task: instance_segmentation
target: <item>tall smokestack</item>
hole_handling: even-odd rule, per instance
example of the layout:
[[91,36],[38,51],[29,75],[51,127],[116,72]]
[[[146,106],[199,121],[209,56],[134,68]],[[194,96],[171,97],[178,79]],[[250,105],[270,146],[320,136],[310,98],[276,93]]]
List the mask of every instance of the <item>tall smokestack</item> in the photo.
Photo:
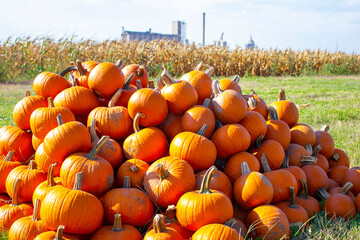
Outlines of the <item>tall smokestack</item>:
[[205,44],[205,12],[203,12],[203,47]]

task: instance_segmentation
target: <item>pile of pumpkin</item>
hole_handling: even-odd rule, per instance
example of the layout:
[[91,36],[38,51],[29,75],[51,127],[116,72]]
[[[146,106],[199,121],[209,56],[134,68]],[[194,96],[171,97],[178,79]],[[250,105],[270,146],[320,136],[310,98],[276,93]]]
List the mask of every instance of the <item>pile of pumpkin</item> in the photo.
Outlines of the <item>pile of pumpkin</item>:
[[[43,72],[33,81],[34,96],[27,95],[14,106],[13,119],[17,126],[5,126],[0,129],[0,229],[8,232],[9,239],[232,239],[242,239],[246,236],[255,238],[278,239],[284,236],[290,237],[290,226],[306,226],[314,214],[324,210],[331,217],[353,218],[360,206],[360,167],[349,169],[349,160],[345,152],[335,147],[327,127],[318,132],[303,123],[298,123],[299,115],[297,105],[286,99],[284,91],[280,91],[279,100],[268,106],[258,94],[242,95],[238,77],[211,81],[214,68],[208,67],[205,72],[203,63],[176,81],[164,69],[154,88],[144,67],[134,64],[123,67],[121,60],[117,63],[88,61],[84,62],[77,61],[59,74]],[[318,203],[323,200],[323,210]]]

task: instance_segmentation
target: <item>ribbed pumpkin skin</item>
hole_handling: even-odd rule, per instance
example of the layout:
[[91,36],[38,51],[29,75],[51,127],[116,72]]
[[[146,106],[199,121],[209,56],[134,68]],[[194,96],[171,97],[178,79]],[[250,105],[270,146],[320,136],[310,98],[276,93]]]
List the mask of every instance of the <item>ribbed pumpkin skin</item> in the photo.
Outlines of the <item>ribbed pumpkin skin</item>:
[[12,161],[22,162],[26,162],[29,158],[34,152],[32,145],[32,138],[31,133],[24,131],[17,127],[11,126],[5,126],[0,129],[0,155],[6,156],[9,151],[15,151],[12,157]]
[[290,130],[291,134],[291,143],[295,143],[304,146],[308,144],[311,144],[313,147],[315,144],[316,138],[315,133],[310,126],[307,125],[302,123],[300,123],[292,126]]
[[168,142],[171,142],[176,135],[184,131],[182,127],[182,116],[175,115],[171,113],[169,113],[161,125],[159,125],[159,129],[165,134],[168,140]]
[[16,125],[17,126],[21,129],[25,130],[29,130],[30,128],[30,117],[32,113],[32,112],[41,107],[47,107],[48,104],[46,98],[39,96],[27,96],[18,102],[15,106],[13,110],[13,119]]
[[297,182],[298,188],[298,190],[301,190],[302,187],[300,179],[306,179],[306,175],[302,169],[300,167],[296,166],[291,166],[287,168],[283,168],[283,170],[285,170],[291,173],[295,178]]
[[0,207],[7,204],[11,203],[11,199],[8,195],[4,194],[0,194]]
[[285,153],[282,147],[277,141],[273,140],[266,140],[262,142],[261,141],[261,146],[258,148],[254,147],[250,149],[250,151],[260,162],[262,154],[265,154],[271,169],[274,170],[279,169],[281,166],[285,156]]
[[180,79],[180,80],[184,80],[190,83],[196,90],[198,95],[198,99],[197,104],[201,105],[204,101],[205,99],[210,97],[212,93],[212,89],[211,87],[212,81],[210,76],[204,72],[197,70],[186,73]]
[[265,140],[274,140],[278,142],[282,145],[282,146],[285,151],[288,147],[290,143],[291,139],[291,134],[289,126],[284,121],[278,120],[268,120],[267,123],[267,131],[265,136]]
[[124,154],[126,159],[130,159],[135,158],[140,159],[148,163],[150,163],[164,156],[166,152],[168,147],[168,143],[165,135],[158,128],[154,127],[149,127],[143,129],[136,133],[134,133],[127,137],[124,142],[123,147]]
[[225,79],[227,78],[219,80],[220,89],[223,91],[228,90],[233,90],[239,93],[239,94],[243,94],[242,93],[241,87],[238,85],[239,84],[229,79]]
[[123,239],[136,240],[143,240],[142,236],[138,230],[134,227],[130,225],[122,225],[122,230],[120,231],[113,231],[111,230],[113,226],[106,226],[102,227],[99,229],[92,235],[91,240],[119,240]]
[[356,169],[350,169],[345,176],[343,180],[343,183],[349,182],[353,183],[353,186],[351,190],[352,193],[357,196],[360,192],[360,170]]
[[133,94],[129,100],[128,107],[128,111],[131,118],[134,119],[137,113],[141,113],[145,114],[145,118],[141,118],[139,122],[140,125],[145,127],[158,125],[162,123],[166,117],[168,112],[168,105],[164,97],[159,93],[151,89],[145,88],[147,89],[141,89],[137,91]]
[[328,133],[324,131],[315,131],[316,139],[315,146],[317,145],[321,145],[322,147],[322,148],[319,153],[323,154],[326,158],[327,159],[329,159],[332,155],[334,152],[335,147],[334,146],[334,141],[331,135]]
[[6,193],[6,189],[5,185],[6,179],[10,172],[15,168],[22,165],[21,164],[20,162],[4,161],[2,158],[4,157],[0,157],[0,193]]
[[288,201],[281,201],[283,202],[279,202],[274,205],[275,206],[282,210],[285,214],[289,222],[290,226],[294,225],[297,226],[301,226],[306,223],[309,219],[309,217],[307,211],[300,205],[296,204],[296,207],[290,207],[290,202]]
[[23,203],[14,207],[12,204],[7,204],[0,207],[0,229],[4,229],[9,230],[13,223],[17,220],[24,217],[32,215],[33,211],[33,207],[32,204],[27,203]]
[[309,194],[313,196],[316,192],[318,189],[326,187],[327,179],[328,178],[326,174],[323,170],[323,169],[316,165],[305,165],[307,166],[303,166],[302,169],[306,175],[308,184],[308,190]]
[[60,178],[56,177],[54,180],[56,184],[55,186],[50,187],[49,188],[47,180],[39,184],[34,191],[32,202],[34,203],[35,201],[35,199],[39,199],[41,205],[41,203],[47,194],[48,193],[53,190],[60,187],[64,187],[63,186],[61,183]]
[[290,235],[290,230],[289,223],[286,216],[280,209],[276,207],[271,205],[266,204],[255,208],[250,212],[247,218],[246,223],[249,228],[251,224],[255,224],[255,229],[251,232],[251,236],[255,238],[258,237],[262,238],[262,237],[266,236],[266,239],[271,240],[276,240],[281,239],[285,234],[288,238]]
[[251,137],[251,141],[253,142],[259,135],[261,135],[265,136],[267,131],[267,125],[265,120],[262,116],[262,115],[255,111],[248,111],[246,115],[239,123],[240,124],[246,128],[249,133]]
[[103,98],[108,98],[112,96],[118,89],[122,87],[125,81],[124,75],[120,68],[114,64],[109,62],[104,62],[97,65],[90,73],[88,79],[88,84],[90,89],[97,95]]
[[213,112],[207,107],[199,105],[195,105],[186,111],[182,117],[181,122],[181,124],[183,131],[198,132],[203,125],[203,124],[207,124],[207,129],[205,131],[204,136],[208,138],[210,137],[214,130],[215,126],[215,116]]
[[[108,162],[110,163],[113,168],[113,169],[117,169],[122,163],[124,159],[124,158],[121,146],[120,147],[119,143],[112,139],[108,139],[100,149],[99,153],[98,151],[98,156],[102,157],[104,159]],[[96,142],[92,142],[90,148],[93,148],[96,144]]]
[[[192,191],[195,186],[195,175],[190,165],[185,161],[179,158],[170,156],[162,158],[156,161],[150,166],[145,175],[144,180],[144,187],[146,191],[154,202],[160,206],[165,207],[169,205],[175,205],[178,201],[181,196],[187,192]],[[158,172],[157,165],[162,164],[165,171],[168,175],[165,179],[161,179]]]
[[140,190],[136,188],[117,188],[109,191],[104,194],[101,199],[104,209],[104,221],[108,223],[113,223],[115,214],[121,214],[122,222],[124,224],[129,224],[135,226],[145,226],[151,219],[154,213],[153,204],[147,194]]
[[43,232],[49,231],[48,230],[48,229],[44,222],[40,220],[36,221],[32,220],[33,216],[28,216],[19,219],[13,223],[10,229],[8,234],[8,238],[14,240],[32,240],[38,235]]
[[99,106],[99,103],[95,95],[87,88],[80,86],[75,86],[77,87],[72,87],[64,90],[57,95],[54,100],[54,105],[57,107],[64,107],[70,110],[74,115],[79,116],[87,116],[91,111],[93,109]]
[[[216,170],[211,180],[209,185],[210,189],[216,190],[221,192],[225,194],[231,201],[232,199],[232,185],[229,179],[224,173],[219,170]],[[197,173],[196,173],[195,177],[196,181],[195,190],[200,190],[201,184],[203,180],[206,170],[204,170]]]
[[[117,175],[117,179],[119,186],[123,186],[124,179],[125,175],[130,177],[130,183],[132,188],[136,188],[138,187],[143,188],[143,183],[145,174],[149,167],[150,167],[148,163],[139,159],[129,159],[122,164],[118,170]],[[136,171],[133,171],[134,167],[136,167]]]
[[341,186],[345,183],[344,181],[345,175],[346,177],[348,170],[349,172],[349,168],[344,166],[335,166],[329,170],[328,175],[329,178],[334,180],[335,181]]
[[354,201],[348,196],[344,194],[340,193],[335,193],[326,199],[324,203],[324,211],[328,213],[328,217],[330,218],[336,216],[340,216],[344,218],[345,219],[351,219],[355,216],[356,212],[356,207]]
[[260,164],[258,160],[254,155],[247,152],[238,152],[230,157],[228,160],[226,165],[224,169],[224,173],[228,176],[230,181],[233,183],[240,177],[242,172],[240,171],[242,170],[241,165],[242,162],[247,162],[251,172],[252,171],[259,172],[260,168]]
[[249,106],[248,107],[248,111],[255,111],[261,114],[264,118],[265,119],[267,119],[268,115],[267,107],[268,107],[265,101],[260,97],[256,94],[251,94],[249,95],[243,95],[244,98],[247,103],[249,99],[250,98],[254,98],[254,99],[256,102],[256,106],[257,107],[253,108]]
[[205,240],[203,239],[210,240],[243,240],[244,238],[235,230],[229,227],[222,224],[209,224],[202,227],[195,232],[191,238],[193,240]]
[[266,172],[264,174],[269,180],[273,186],[274,190],[274,195],[272,199],[271,203],[275,203],[281,201],[286,201],[290,200],[290,194],[289,187],[294,187],[295,194],[297,194],[299,188],[297,182],[296,178],[289,172],[283,169],[279,169],[274,171]]
[[170,145],[169,152],[171,156],[180,158],[188,162],[195,171],[206,169],[212,166],[215,162],[217,153],[215,144],[211,141],[205,137],[195,133],[191,132],[182,132],[175,136]]
[[291,166],[295,166],[302,167],[301,160],[303,155],[304,156],[310,156],[309,152],[302,146],[298,144],[294,143],[291,143],[285,152],[289,159],[289,165]]
[[153,230],[150,231],[146,233],[145,237],[144,235],[144,240],[183,240],[183,237],[178,232],[171,228],[169,228],[167,227],[165,232],[157,233]]
[[[335,187],[333,188],[332,188],[327,192],[331,195],[339,193],[344,194],[341,192],[342,188],[343,187]],[[354,194],[351,191],[346,194],[349,197],[355,202],[356,198]]]
[[75,152],[86,152],[90,147],[90,135],[85,126],[81,123],[76,121],[72,121],[59,126],[49,132],[46,136],[43,143],[39,147],[35,155],[35,159],[37,164],[39,168],[47,172],[50,165],[56,162],[59,164],[55,167],[54,175],[59,177],[60,169],[61,165],[67,156]]
[[48,193],[42,202],[40,214],[42,220],[50,230],[56,230],[60,224],[66,226],[64,232],[75,234],[90,234],[100,227],[103,219],[104,211],[100,201],[93,195],[80,190],[73,190],[63,187],[54,190]]
[[128,64],[130,65],[126,65],[122,70],[122,71],[126,80],[131,73],[135,73],[135,75],[132,80],[130,84],[136,86],[136,80],[140,79],[142,88],[146,88],[147,87],[149,78],[148,73],[144,67],[144,69],[143,76],[138,75],[137,72],[139,69],[140,65],[136,64]]
[[296,204],[300,205],[301,206],[306,210],[309,217],[313,217],[315,214],[316,213],[320,213],[321,211],[319,202],[313,197],[308,195],[307,198],[303,198],[298,196],[296,198]]
[[297,123],[299,119],[299,112],[295,104],[289,100],[281,100],[279,101],[274,102],[269,106],[273,106],[276,110],[278,114],[279,119],[287,123],[289,127],[290,127]]
[[57,74],[49,72],[42,72],[34,79],[33,86],[34,91],[37,95],[45,97],[50,97],[55,98],[57,94],[64,90],[65,89],[71,87],[70,83],[63,77]]
[[34,135],[32,135],[32,145],[35,151],[37,150],[40,145],[43,141],[43,140],[38,138]]
[[[35,237],[34,240],[54,240],[56,237],[56,232],[52,231],[46,231],[48,232],[44,232]],[[63,234],[63,239],[61,240],[80,240],[76,237],[68,234]]]
[[91,124],[92,119],[96,119],[96,124],[95,128],[98,135],[101,136],[106,135],[113,139],[118,140],[123,140],[133,132],[132,123],[133,122],[129,114],[127,109],[123,107],[110,107],[112,108],[104,107],[99,107],[92,110],[88,117],[87,124],[88,128]]
[[247,150],[250,145],[251,139],[250,135],[244,127],[239,124],[229,124],[225,125],[214,132],[210,140],[215,144],[217,151],[217,156],[221,159],[225,159],[234,154],[238,152]]
[[329,167],[331,168],[338,165],[342,165],[348,167],[349,167],[349,159],[346,153],[342,150],[338,148],[335,148],[333,154],[337,154],[339,155],[339,159],[337,161],[332,157],[331,157],[328,159],[329,163]]

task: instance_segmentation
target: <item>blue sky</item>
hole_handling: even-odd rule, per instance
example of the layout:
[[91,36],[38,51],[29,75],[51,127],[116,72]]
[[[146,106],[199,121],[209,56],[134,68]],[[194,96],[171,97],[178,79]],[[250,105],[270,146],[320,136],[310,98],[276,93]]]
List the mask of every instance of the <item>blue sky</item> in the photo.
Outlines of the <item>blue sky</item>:
[[171,21],[176,20],[187,21],[187,37],[190,42],[202,43],[202,13],[206,11],[206,43],[211,44],[214,40],[218,40],[221,33],[225,33],[224,38],[232,48],[238,45],[242,47],[248,41],[251,34],[257,46],[261,48],[291,48],[295,50],[316,49],[335,51],[338,42],[338,49],[348,53],[355,52],[360,54],[360,0],[345,0],[341,1],[329,0],[305,0],[301,1],[295,0],[191,0],[172,1],[164,0],[139,0],[135,1],[103,0],[64,0],[60,1],[38,0],[1,0],[0,30],[0,41],[10,36],[40,36],[47,35],[57,38],[74,34],[81,38],[91,38],[96,40],[113,39],[120,39],[122,25],[128,30],[139,31],[145,31],[151,28],[153,32],[171,33]]

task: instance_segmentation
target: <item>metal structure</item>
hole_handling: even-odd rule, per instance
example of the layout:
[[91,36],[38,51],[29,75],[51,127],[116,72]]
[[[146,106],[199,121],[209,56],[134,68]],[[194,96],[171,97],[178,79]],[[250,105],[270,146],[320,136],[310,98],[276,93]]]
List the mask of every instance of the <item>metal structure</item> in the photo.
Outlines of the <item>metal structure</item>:
[[205,12],[203,12],[203,47],[205,44]]
[[250,41],[246,44],[245,45],[245,49],[249,49],[254,50],[255,46],[255,42],[253,40],[251,34],[250,37]]
[[214,41],[214,45],[216,46],[227,47],[227,41],[224,41],[224,33],[221,33],[220,39],[218,41]]

